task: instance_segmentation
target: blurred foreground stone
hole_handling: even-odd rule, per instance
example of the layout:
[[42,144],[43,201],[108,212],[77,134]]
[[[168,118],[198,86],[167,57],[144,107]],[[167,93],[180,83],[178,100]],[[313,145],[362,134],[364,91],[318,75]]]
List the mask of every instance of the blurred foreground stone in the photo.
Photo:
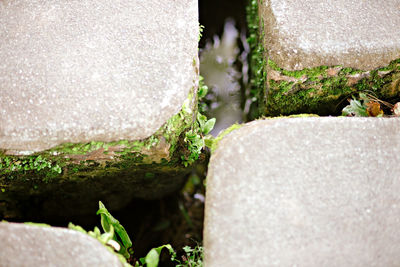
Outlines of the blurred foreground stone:
[[89,267],[96,266],[113,267],[122,266],[117,256],[113,254],[102,244],[94,238],[74,230],[64,229],[64,228],[33,226],[25,224],[8,223],[2,222],[0,225],[0,261],[2,267],[12,267],[35,266],[47,267],[48,266],[63,266],[68,267],[72,266],[81,267]]
[[400,20],[399,1],[395,0],[380,2],[372,0],[360,1],[342,0],[338,1],[318,0],[303,1],[289,0],[252,0],[249,9],[249,25],[251,33],[250,42],[252,49],[253,90],[258,91],[259,105],[262,113],[273,116],[300,113],[314,113],[322,115],[334,114],[340,111],[339,105],[351,95],[359,91],[366,91],[387,100],[400,96]]
[[65,1],[57,2],[46,0],[31,1],[18,0],[0,2],[0,219],[21,217],[31,212],[66,216],[71,213],[93,213],[99,200],[105,201],[111,210],[122,207],[133,197],[158,198],[175,191],[182,185],[184,176],[188,171],[182,163],[190,153],[182,136],[191,127],[195,103],[193,95],[198,83],[198,18],[197,1],[120,0],[111,2],[102,0]]
[[325,118],[270,119],[252,122],[232,132],[219,142],[217,149],[211,158],[208,173],[204,232],[205,266],[398,266],[400,259],[400,180],[400,118]]

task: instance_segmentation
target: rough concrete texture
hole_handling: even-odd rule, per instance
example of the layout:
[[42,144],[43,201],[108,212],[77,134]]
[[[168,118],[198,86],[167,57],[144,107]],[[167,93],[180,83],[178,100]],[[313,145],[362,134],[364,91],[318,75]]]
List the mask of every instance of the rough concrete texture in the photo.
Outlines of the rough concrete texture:
[[276,119],[255,121],[227,135],[220,143],[216,152],[212,155],[208,171],[204,238],[205,266],[398,266],[400,262],[400,163],[400,118],[335,118],[312,118]]
[[124,139],[135,140],[150,136],[173,115],[178,112],[197,80],[198,26],[197,1],[141,0],[118,0],[114,1],[96,0],[65,1],[43,0],[6,0],[0,2],[0,149],[27,151],[40,151],[65,142],[111,141]]
[[23,224],[9,223],[0,223],[0,266],[5,267],[41,266],[45,267],[49,266],[66,266],[64,267],[75,266],[83,267],[102,266],[106,267],[117,266],[123,267],[117,256],[112,254],[107,248],[94,238],[74,230],[60,228],[32,226]]
[[289,70],[298,70],[325,65],[331,66],[338,65],[365,70],[369,70],[387,65],[391,61],[400,57],[400,0],[379,1],[371,0],[346,0],[332,1],[310,0],[306,1],[288,0],[260,0],[261,4],[261,12],[264,24],[265,44],[270,58],[282,68]]

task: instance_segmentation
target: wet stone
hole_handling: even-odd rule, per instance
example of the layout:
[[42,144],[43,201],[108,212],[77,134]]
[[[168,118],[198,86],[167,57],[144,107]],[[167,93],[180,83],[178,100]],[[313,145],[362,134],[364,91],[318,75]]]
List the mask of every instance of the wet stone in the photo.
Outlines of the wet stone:
[[211,158],[208,172],[204,234],[205,264],[210,266],[397,266],[400,261],[400,238],[398,231],[400,224],[400,164],[400,136],[400,119],[350,118],[310,118],[272,119],[252,122],[232,132],[219,142],[217,149]]
[[357,91],[370,90],[382,98],[389,99],[399,95],[400,89],[397,81],[400,77],[400,17],[399,0],[390,0],[383,3],[371,0],[361,1],[327,1],[313,0],[304,2],[292,0],[260,0],[253,2],[253,10],[258,8],[259,21],[254,20],[254,26],[260,26],[259,37],[259,42],[264,44],[264,55],[259,54],[260,62],[264,56],[264,66],[258,66],[267,72],[265,84],[267,102],[264,112],[269,115],[289,114],[311,112],[325,115],[337,112],[337,105],[349,95]]
[[[78,212],[89,213],[95,210],[98,200],[103,200],[113,209],[124,206],[132,197],[149,198],[158,198],[175,191],[182,185],[184,175],[188,171],[180,161],[189,155],[178,152],[178,146],[186,147],[181,136],[191,126],[195,104],[193,93],[198,84],[198,39],[199,33],[197,1],[121,0],[111,2],[102,0],[65,1],[35,0],[0,1],[0,218],[12,218],[30,211],[67,214],[69,210],[74,213],[73,205],[81,207]],[[35,203],[35,208],[27,208]]]
[[61,228],[34,226],[12,223],[0,223],[0,258],[1,266],[8,267],[37,266],[83,266],[104,266],[123,267],[117,256],[111,253],[105,246],[95,239],[77,231]]

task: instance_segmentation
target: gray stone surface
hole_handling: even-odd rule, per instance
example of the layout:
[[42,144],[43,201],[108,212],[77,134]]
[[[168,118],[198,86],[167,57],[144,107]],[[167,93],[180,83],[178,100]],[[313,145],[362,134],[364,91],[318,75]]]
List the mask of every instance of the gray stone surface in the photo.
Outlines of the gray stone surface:
[[45,227],[32,226],[23,224],[9,223],[0,223],[0,265],[3,267],[27,267],[38,266],[45,267],[49,266],[82,267],[105,266],[103,267],[123,266],[117,256],[108,251],[108,249],[97,240],[80,232],[63,228]]
[[197,0],[180,1],[160,0],[118,0],[114,1],[98,0],[61,1],[49,0],[0,0],[0,149],[39,151],[66,142],[111,141],[125,139],[135,140],[150,136],[170,117],[178,112],[197,80],[198,20]]
[[400,0],[379,1],[373,0],[339,0],[335,1],[323,0],[310,0],[306,1],[290,0],[258,0],[262,2],[261,11],[265,27],[265,40],[270,58],[282,68],[290,70],[296,70],[323,65],[340,65],[359,69],[368,70],[387,65],[392,60],[400,58]]
[[217,150],[212,156],[208,171],[204,239],[206,267],[234,266],[399,266],[400,260],[400,134],[400,118],[334,118],[326,117],[260,120],[253,122],[229,134],[220,142]]

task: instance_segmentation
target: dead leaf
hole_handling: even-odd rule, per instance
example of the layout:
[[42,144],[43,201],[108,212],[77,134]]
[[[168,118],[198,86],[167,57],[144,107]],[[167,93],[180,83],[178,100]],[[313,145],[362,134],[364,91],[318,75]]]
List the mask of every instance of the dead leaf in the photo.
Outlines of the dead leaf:
[[382,110],[380,105],[379,102],[373,101],[371,101],[366,103],[368,115],[372,117],[376,117],[381,116],[384,114],[383,110]]

